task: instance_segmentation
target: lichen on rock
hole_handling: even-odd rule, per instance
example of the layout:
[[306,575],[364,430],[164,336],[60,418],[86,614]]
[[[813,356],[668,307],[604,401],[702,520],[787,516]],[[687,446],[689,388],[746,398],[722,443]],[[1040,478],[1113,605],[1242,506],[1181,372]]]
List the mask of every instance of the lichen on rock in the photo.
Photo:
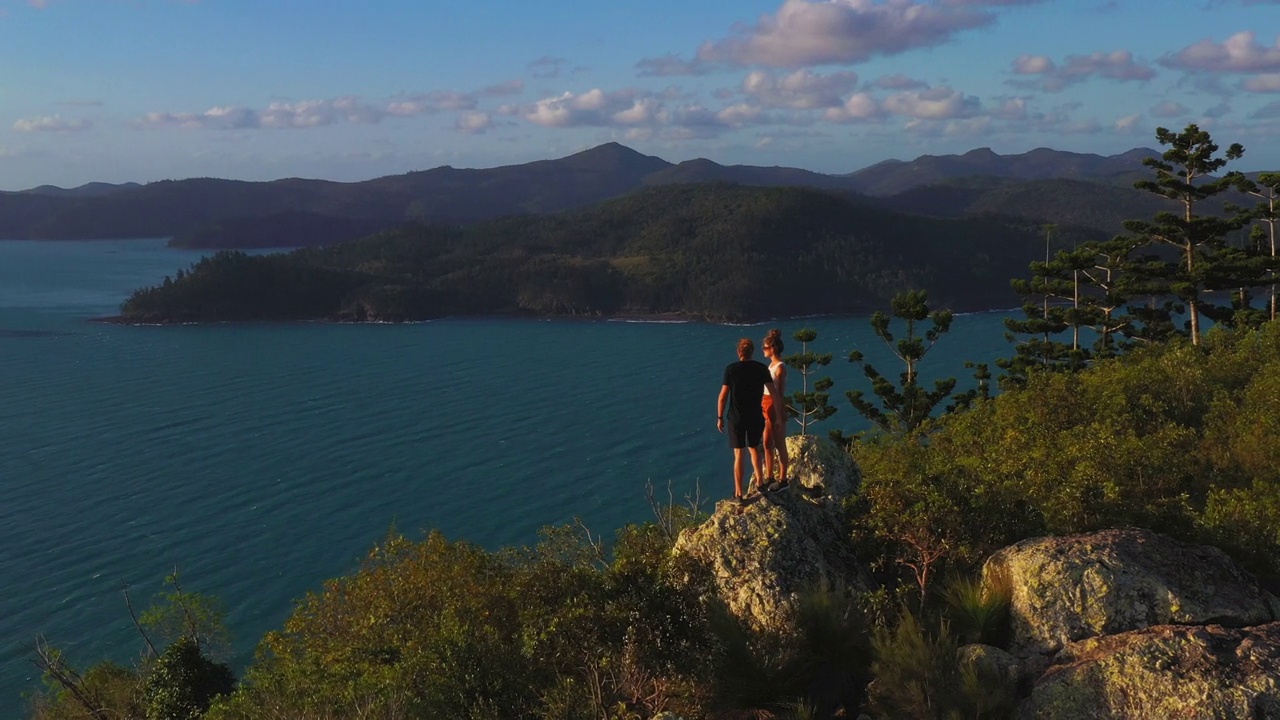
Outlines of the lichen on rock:
[[1280,718],[1280,622],[1238,630],[1219,626],[1159,626],[1067,644],[1059,654],[1054,665],[1034,685],[1030,697],[1021,703],[1016,716],[1027,719],[1062,720],[1117,718]]
[[1203,625],[1212,623],[1235,627],[1257,625],[1276,620],[1276,599],[1258,586],[1257,581],[1217,548],[1187,544],[1147,530],[1120,529],[1077,535],[1026,540],[997,552],[984,564],[984,577],[1004,572],[1012,592],[1010,610],[1013,651],[1018,654],[1052,653],[1071,642],[1165,624]]
[[[731,501],[722,501],[707,522],[682,532],[675,545],[675,554],[690,557],[710,570],[718,595],[732,614],[756,629],[782,630],[788,628],[801,593],[816,586],[859,588],[866,586],[853,554],[839,500],[855,490],[859,472],[849,455],[824,438],[790,438],[792,489],[757,497],[744,508]],[[802,489],[821,488],[822,496]]]

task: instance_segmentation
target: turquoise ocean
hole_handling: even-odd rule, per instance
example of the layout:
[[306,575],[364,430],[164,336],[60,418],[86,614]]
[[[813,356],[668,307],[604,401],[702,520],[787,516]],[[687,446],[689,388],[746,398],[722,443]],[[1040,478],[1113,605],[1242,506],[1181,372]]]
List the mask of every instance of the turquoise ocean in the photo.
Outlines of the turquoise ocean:
[[[39,686],[39,674],[30,661],[39,635],[81,667],[104,658],[130,665],[142,649],[120,592],[127,584],[135,608],[145,607],[170,572],[179,568],[185,588],[221,597],[234,643],[233,667],[244,669],[261,634],[282,625],[298,597],[353,569],[392,526],[413,538],[431,529],[489,548],[536,542],[539,527],[580,519],[598,535],[653,517],[644,490],[647,481],[679,500],[698,489],[712,501],[731,495],[730,454],[713,421],[722,370],[742,335],[760,341],[769,327],[818,329],[817,351],[835,353],[833,403],[841,409],[818,430],[863,428],[842,392],[869,386],[844,356],[857,347],[884,372],[899,372],[863,318],[808,318],[748,326],[606,320],[455,319],[397,325],[307,323],[140,327],[95,323],[92,318],[113,314],[131,289],[158,282],[198,259],[201,253],[168,249],[160,239],[84,242],[0,242],[0,718],[21,717],[24,693]],[[1004,312],[963,315],[925,361],[924,374],[968,376],[964,360],[988,361],[1011,352],[1000,327]]]

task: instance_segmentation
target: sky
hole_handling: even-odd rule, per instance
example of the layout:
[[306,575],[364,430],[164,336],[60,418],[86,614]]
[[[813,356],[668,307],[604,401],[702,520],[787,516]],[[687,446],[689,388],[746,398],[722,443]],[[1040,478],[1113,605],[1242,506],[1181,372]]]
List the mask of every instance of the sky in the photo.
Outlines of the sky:
[[985,146],[1006,155],[1042,147],[1106,155],[1155,146],[1155,129],[1200,124],[1222,147],[1238,142],[1247,150],[1232,170],[1280,170],[1280,0],[575,0],[0,0],[0,190],[205,177],[257,180],[298,177],[353,181],[438,167],[491,167],[561,157],[611,141],[674,162],[704,157],[723,164],[788,166],[844,174],[887,159],[958,153]]

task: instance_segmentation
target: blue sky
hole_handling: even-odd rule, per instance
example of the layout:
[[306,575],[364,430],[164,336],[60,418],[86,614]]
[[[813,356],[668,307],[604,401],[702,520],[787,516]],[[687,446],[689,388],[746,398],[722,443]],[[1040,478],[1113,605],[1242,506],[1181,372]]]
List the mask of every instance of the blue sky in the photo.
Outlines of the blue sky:
[[204,176],[259,180],[298,176],[350,181],[437,167],[488,167],[559,157],[612,140],[673,162],[702,157],[726,164],[783,165],[844,174],[876,162],[989,147],[1004,155],[1042,147],[1109,154],[1154,144],[1154,128],[1200,123],[1223,145],[1239,141],[1247,150],[1235,169],[1280,169],[1280,0],[665,0],[600,2],[475,0],[0,0],[0,190]]

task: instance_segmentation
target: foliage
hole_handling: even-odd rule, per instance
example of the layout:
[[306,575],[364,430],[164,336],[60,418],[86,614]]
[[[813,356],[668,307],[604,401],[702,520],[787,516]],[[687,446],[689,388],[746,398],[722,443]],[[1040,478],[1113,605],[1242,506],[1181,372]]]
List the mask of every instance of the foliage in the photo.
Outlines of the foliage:
[[[951,395],[956,383],[956,378],[936,379],[933,390],[927,390],[919,381],[917,365],[950,327],[954,315],[948,310],[930,310],[926,291],[915,290],[898,294],[891,302],[893,316],[905,324],[905,336],[896,339],[890,330],[891,318],[880,310],[872,315],[871,324],[876,334],[904,364],[905,368],[899,376],[900,388],[865,361],[863,354],[855,349],[849,354],[849,361],[858,364],[872,384],[872,391],[879,400],[879,407],[865,399],[862,390],[847,391],[846,396],[857,411],[885,432],[900,434],[910,433],[927,421],[936,407]],[[932,325],[919,336],[916,332],[916,325],[928,319]]]
[[195,720],[202,717],[214,698],[231,693],[235,684],[234,675],[227,665],[211,661],[202,654],[199,645],[189,637],[183,636],[168,646],[148,672],[143,688],[147,720]]
[[810,376],[816,374],[818,368],[828,366],[834,356],[830,353],[822,354],[815,353],[809,350],[809,344],[818,338],[817,331],[810,328],[804,328],[793,333],[793,338],[802,344],[801,352],[785,357],[784,361],[788,366],[797,370],[801,377],[801,389],[791,393],[786,397],[789,402],[788,411],[801,426],[800,435],[806,434],[810,425],[828,418],[838,410],[829,404],[829,389],[835,384],[829,377],[815,378],[810,391]]
[[281,632],[268,634],[239,691],[210,712],[214,718],[297,717],[347,717],[364,714],[459,718],[611,717],[622,709],[654,714],[672,703],[673,696],[688,697],[687,680],[698,673],[704,661],[696,649],[708,641],[708,625],[697,582],[676,584],[671,578],[678,570],[662,533],[650,525],[621,530],[611,559],[581,526],[548,530],[544,542],[535,548],[492,553],[433,534],[416,543],[394,533],[372,551],[359,573],[328,583],[324,591],[307,596]]
[[654,187],[571,213],[506,217],[463,227],[411,223],[348,243],[261,257],[223,251],[194,265],[183,277],[135,292],[122,306],[123,319],[141,322],[310,319],[398,321],[464,314],[536,314],[579,315],[675,313],[719,320],[822,313],[855,313],[881,305],[908,286],[921,287],[955,308],[1005,307],[1009,291],[992,280],[1013,275],[1030,260],[1034,231],[1026,222],[983,218],[945,220],[901,214],[817,190],[706,184]]
[[914,614],[904,610],[893,628],[877,628],[871,639],[875,655],[872,667],[873,680],[868,690],[873,708],[884,716],[906,720],[958,720],[962,718],[998,718],[1011,716],[1012,688],[997,678],[981,677],[976,667],[960,661],[957,642],[946,622],[939,623],[936,632],[930,632]]
[[[853,529],[855,546],[862,549],[864,559],[887,576],[886,581],[895,585],[897,569],[907,570],[922,605],[928,600],[934,578],[951,564],[961,571],[972,569],[993,549],[1041,530],[1039,518],[1026,501],[1005,488],[993,485],[963,471],[964,458],[947,454],[950,449],[934,449],[940,440],[932,436],[927,443],[914,436],[897,437],[885,435],[852,446],[862,474],[862,489],[853,506]],[[951,439],[950,422],[942,422],[940,443],[944,445]]]
[[[33,718],[37,720],[88,719],[100,720],[200,718],[214,697],[232,692],[236,678],[227,665],[209,659],[204,651],[225,645],[226,632],[219,602],[207,595],[183,590],[176,570],[163,581],[169,590],[159,593],[135,625],[148,651],[136,671],[105,661],[93,665],[81,675],[65,661],[61,652],[40,641],[37,645],[36,665],[43,670],[48,691],[33,697]],[[158,655],[151,636],[167,641],[167,647]],[[124,596],[131,618],[133,612],[126,589]]]
[[1270,286],[1267,318],[1272,321],[1276,320],[1280,311],[1280,294],[1278,290],[1280,275],[1280,267],[1277,263],[1277,223],[1280,219],[1280,210],[1277,206],[1277,201],[1280,197],[1280,173],[1261,173],[1256,181],[1241,177],[1237,182],[1237,189],[1259,199],[1249,216],[1260,223],[1254,226],[1250,238],[1258,247],[1259,254],[1266,255],[1265,270]]
[[[170,589],[155,595],[150,606],[139,618],[140,630],[148,631],[162,643],[171,647],[182,640],[186,640],[200,652],[207,650],[223,651],[230,645],[225,622],[225,611],[219,598],[183,590],[177,569],[163,580]],[[143,635],[146,640],[151,643],[151,636]]]
[[30,720],[97,720],[122,718],[142,718],[144,713],[139,680],[137,672],[104,660],[86,670],[77,688],[73,689],[57,681],[46,671],[45,682],[49,691],[33,696]]
[[[887,563],[911,563],[918,584],[931,556],[956,560],[960,569],[972,565],[988,551],[1033,534],[1080,532],[1116,526],[1142,526],[1198,542],[1208,535],[1228,548],[1241,547],[1267,577],[1277,577],[1276,539],[1268,524],[1277,464],[1274,407],[1280,386],[1280,326],[1269,323],[1257,330],[1212,330],[1200,348],[1183,341],[1138,350],[1076,374],[1032,373],[1025,389],[1012,389],[963,413],[945,416],[932,427],[927,440],[883,438],[852,448],[863,474],[863,491],[855,512],[857,536],[877,542],[864,547]],[[1232,525],[1242,528],[1232,543]]]
[[1125,228],[1147,242],[1168,245],[1177,250],[1179,257],[1162,272],[1148,276],[1158,283],[1165,294],[1174,296],[1187,307],[1190,339],[1197,346],[1201,341],[1200,315],[1213,313],[1203,296],[1205,292],[1252,284],[1256,281],[1247,265],[1243,265],[1229,278],[1215,278],[1214,263],[1224,258],[1226,235],[1244,225],[1244,217],[1224,218],[1198,214],[1197,206],[1230,188],[1237,181],[1234,175],[1211,177],[1230,161],[1240,158],[1245,150],[1238,144],[1231,145],[1222,157],[1216,157],[1218,147],[1207,132],[1192,124],[1178,134],[1158,127],[1155,135],[1160,144],[1170,146],[1160,158],[1147,158],[1143,163],[1155,171],[1156,179],[1139,181],[1134,186],[1180,204],[1180,214],[1169,212],[1158,213],[1152,221],[1128,221]]
[[[1050,256],[1047,237],[1044,261],[1030,264],[1031,279],[1014,279],[1013,288],[1024,298],[1023,319],[1006,319],[1010,340],[1030,335],[1016,344],[1014,357],[1000,360],[1006,386],[1023,384],[1030,369],[1078,371],[1094,359],[1105,359],[1138,344],[1163,342],[1182,332],[1177,324],[1185,313],[1186,335],[1195,346],[1203,342],[1202,318],[1230,327],[1254,326],[1275,313],[1253,307],[1253,288],[1270,285],[1275,297],[1275,189],[1266,183],[1280,183],[1280,175],[1266,174],[1256,182],[1236,173],[1218,174],[1229,161],[1240,158],[1244,151],[1240,144],[1231,145],[1221,157],[1209,133],[1192,124],[1179,133],[1157,128],[1157,141],[1169,147],[1160,158],[1148,157],[1143,163],[1154,171],[1154,179],[1141,179],[1134,185],[1166,205],[1149,220],[1127,220],[1124,225],[1128,233],[1106,241],[1090,240]],[[1246,211],[1220,199],[1232,190],[1261,199],[1254,209]],[[1255,220],[1261,221],[1247,242],[1237,241],[1238,230]],[[1070,330],[1070,340],[1057,339]]]
[[793,629],[785,633],[753,633],[722,610],[713,614],[717,656],[708,690],[707,709],[717,718],[788,718],[798,715],[819,718],[847,716],[861,705],[871,656],[865,614],[856,596],[841,587],[816,586],[801,594]]
[[1012,588],[1010,578],[1004,574],[993,574],[984,580],[957,574],[949,582],[944,592],[944,598],[947,604],[947,613],[959,641],[963,643],[979,643],[1002,647],[1006,644]]

